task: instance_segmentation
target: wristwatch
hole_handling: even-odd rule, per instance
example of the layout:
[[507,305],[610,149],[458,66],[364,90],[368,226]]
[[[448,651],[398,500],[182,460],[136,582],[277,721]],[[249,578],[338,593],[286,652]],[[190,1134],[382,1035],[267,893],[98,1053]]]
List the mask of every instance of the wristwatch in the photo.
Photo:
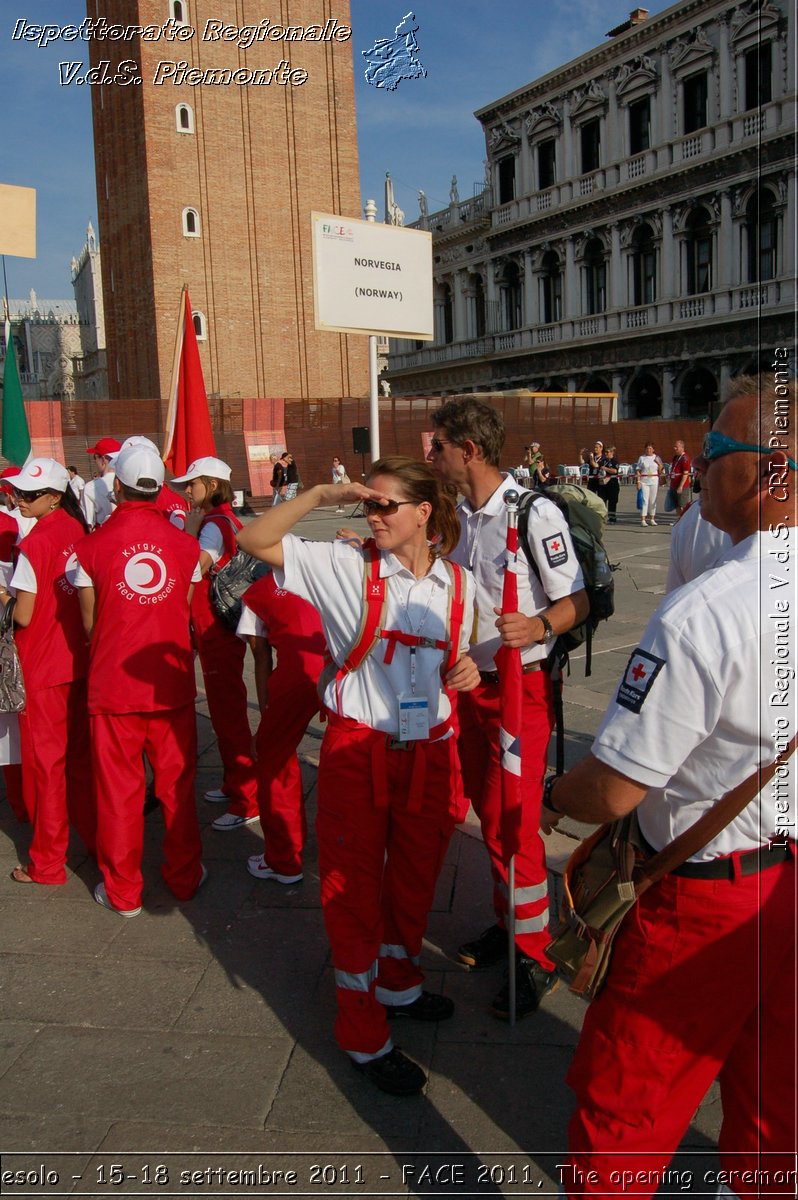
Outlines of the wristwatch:
[[560,776],[555,774],[547,776],[544,784],[542,796],[542,805],[551,811],[559,815],[565,815],[555,805],[552,799],[552,791],[555,783],[559,780]]
[[555,632],[551,624],[545,614],[538,614],[538,618],[544,626],[544,635],[541,641],[543,645],[550,645],[554,640],[556,636]]

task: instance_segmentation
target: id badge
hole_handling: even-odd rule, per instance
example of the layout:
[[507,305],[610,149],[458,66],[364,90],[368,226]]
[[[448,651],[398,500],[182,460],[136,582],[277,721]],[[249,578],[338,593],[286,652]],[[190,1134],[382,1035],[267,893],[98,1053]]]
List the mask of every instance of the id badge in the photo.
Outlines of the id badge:
[[428,698],[411,695],[400,695],[398,699],[399,705],[399,740],[406,741],[428,738],[430,727]]

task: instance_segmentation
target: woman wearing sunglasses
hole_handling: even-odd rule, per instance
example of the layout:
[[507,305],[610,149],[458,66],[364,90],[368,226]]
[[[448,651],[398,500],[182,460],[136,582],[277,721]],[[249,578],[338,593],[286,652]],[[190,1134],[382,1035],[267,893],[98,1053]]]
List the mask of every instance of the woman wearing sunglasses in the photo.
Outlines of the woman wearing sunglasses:
[[[65,862],[71,821],[90,852],[94,852],[96,817],[93,793],[86,694],[88,646],[73,580],[77,566],[73,548],[88,530],[64,466],[50,458],[32,458],[13,480],[13,493],[22,515],[36,522],[19,546],[19,557],[10,585],[17,597],[14,610],[15,638],[26,687],[26,707],[19,717],[24,807],[32,815],[33,831],[27,867],[17,866],[11,874],[15,882],[54,885],[66,883]],[[12,599],[7,589],[0,586],[0,603],[5,607]]]
[[[274,567],[276,584],[307,599],[319,611],[332,662],[318,684],[328,721],[319,764],[317,827],[322,904],[333,956],[338,1004],[335,1037],[354,1065],[384,1091],[403,1096],[420,1091],[427,1080],[421,1068],[392,1045],[387,1016],[437,1022],[453,1014],[449,998],[424,991],[418,960],[436,881],[454,825],[460,780],[452,722],[452,691],[472,689],[480,680],[474,663],[466,655],[473,618],[473,583],[469,573],[444,561],[460,536],[454,505],[426,464],[394,456],[374,462],[367,484],[319,485],[258,518],[238,533],[239,546]],[[372,535],[364,543],[304,541],[290,533],[296,524],[318,507],[360,500]]]

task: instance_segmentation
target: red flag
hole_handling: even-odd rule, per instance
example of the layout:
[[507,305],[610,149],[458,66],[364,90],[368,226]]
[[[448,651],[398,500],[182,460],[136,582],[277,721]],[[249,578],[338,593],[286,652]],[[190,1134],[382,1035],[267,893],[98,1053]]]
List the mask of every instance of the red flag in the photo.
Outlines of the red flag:
[[[501,837],[503,861],[507,864],[520,847],[521,831],[521,739],[523,700],[521,650],[501,645],[495,657],[500,683],[500,759],[502,798]],[[515,506],[508,505],[507,543],[501,612],[507,613],[518,611],[517,573],[518,569],[518,535]]]
[[206,456],[217,456],[188,291],[184,286],[181,296],[181,313],[179,317],[162,460],[175,475],[182,475],[195,459]]

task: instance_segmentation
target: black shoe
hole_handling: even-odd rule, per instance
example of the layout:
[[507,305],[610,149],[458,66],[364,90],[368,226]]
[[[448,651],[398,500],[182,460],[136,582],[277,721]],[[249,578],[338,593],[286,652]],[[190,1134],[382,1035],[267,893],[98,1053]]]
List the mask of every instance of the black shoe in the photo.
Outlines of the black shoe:
[[457,957],[459,961],[473,969],[482,969],[506,958],[508,949],[508,935],[506,930],[497,925],[492,925],[477,938],[460,946]]
[[[536,960],[516,955],[516,1018],[520,1019],[537,1011],[540,1004],[544,997],[558,986],[559,980],[556,971],[547,972]],[[508,978],[492,1003],[491,1012],[500,1019],[508,1020],[510,1016],[510,991]]]
[[427,1077],[422,1069],[395,1046],[390,1052],[378,1058],[361,1063],[350,1058],[353,1068],[364,1074],[381,1090],[389,1094],[403,1096],[416,1094],[422,1091],[427,1082]]
[[435,1022],[447,1019],[453,1015],[454,1009],[453,1001],[449,998],[440,994],[423,991],[419,997],[411,1003],[397,1006],[385,1005],[388,1018],[408,1018],[419,1021]]

